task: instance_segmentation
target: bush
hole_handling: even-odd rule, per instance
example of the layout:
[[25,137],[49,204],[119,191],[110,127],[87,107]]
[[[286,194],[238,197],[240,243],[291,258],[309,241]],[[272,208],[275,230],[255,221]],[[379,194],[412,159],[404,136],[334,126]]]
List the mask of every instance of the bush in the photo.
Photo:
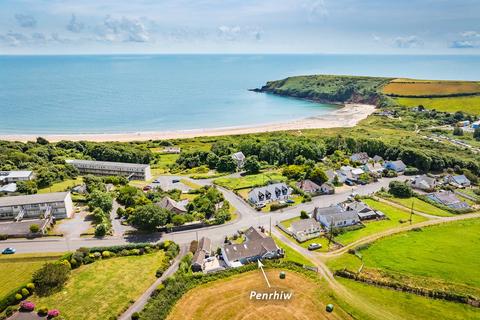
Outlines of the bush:
[[140,319],[140,314],[138,312],[134,312],[131,317],[132,320],[136,320]]
[[108,228],[105,223],[101,223],[97,225],[95,229],[95,236],[99,237],[103,237],[107,234],[108,230]]
[[12,316],[15,311],[15,308],[11,306],[8,306],[5,310],[5,315],[8,317]]
[[44,264],[41,268],[34,273],[33,278],[33,282],[36,288],[36,291],[40,296],[49,294],[56,290],[61,289],[67,280],[70,274],[70,269],[64,264],[56,262],[58,263],[48,263]]
[[28,283],[26,286],[26,287],[30,292],[34,292],[32,291],[36,288],[35,287],[34,283]]
[[30,312],[34,310],[35,308],[35,304],[33,302],[29,301],[22,301],[20,304],[20,308],[21,310]]
[[25,288],[22,288],[21,290],[21,294],[23,297],[24,298],[28,297],[30,294],[29,290]]
[[60,314],[59,310],[55,309],[51,309],[53,310],[48,311],[48,318],[54,318],[59,316]]
[[0,240],[7,240],[8,239],[8,235],[4,234],[0,234]]
[[21,294],[20,293],[16,293],[18,294],[15,294],[15,299],[18,301],[22,300],[23,298]]
[[402,198],[409,198],[413,196],[413,192],[410,186],[403,182],[397,181],[391,181],[389,184],[389,193],[397,197]]
[[46,316],[48,313],[48,308],[44,306],[43,306],[39,308],[38,311],[38,315],[42,316]]
[[31,224],[33,225],[30,225],[29,229],[31,233],[38,233],[40,229],[39,225],[35,224]]
[[286,203],[272,203],[270,207],[270,211],[275,211],[286,207],[289,205]]
[[300,218],[302,219],[306,219],[310,218],[307,212],[303,210],[300,212]]
[[102,253],[102,257],[104,258],[108,258],[111,257],[111,252],[109,251],[103,251]]

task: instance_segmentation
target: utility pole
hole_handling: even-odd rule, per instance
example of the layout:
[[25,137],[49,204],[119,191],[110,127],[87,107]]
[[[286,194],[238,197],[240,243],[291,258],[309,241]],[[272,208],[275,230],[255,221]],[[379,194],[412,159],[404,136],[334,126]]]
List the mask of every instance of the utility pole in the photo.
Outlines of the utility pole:
[[272,232],[272,218],[270,214],[270,231],[269,235],[271,236]]

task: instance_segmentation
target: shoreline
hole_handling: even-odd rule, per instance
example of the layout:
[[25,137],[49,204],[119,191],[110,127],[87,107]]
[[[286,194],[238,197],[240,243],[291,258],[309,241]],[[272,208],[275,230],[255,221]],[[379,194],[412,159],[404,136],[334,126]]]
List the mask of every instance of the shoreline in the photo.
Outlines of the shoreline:
[[61,140],[103,142],[112,141],[123,142],[172,139],[234,135],[257,133],[295,130],[346,127],[353,127],[360,121],[366,118],[375,111],[376,106],[365,104],[345,104],[343,107],[330,113],[287,122],[219,128],[214,128],[152,132],[110,133],[78,134],[0,134],[0,140],[9,141],[18,141],[22,142],[35,141],[37,137],[42,137],[51,142],[57,142]]

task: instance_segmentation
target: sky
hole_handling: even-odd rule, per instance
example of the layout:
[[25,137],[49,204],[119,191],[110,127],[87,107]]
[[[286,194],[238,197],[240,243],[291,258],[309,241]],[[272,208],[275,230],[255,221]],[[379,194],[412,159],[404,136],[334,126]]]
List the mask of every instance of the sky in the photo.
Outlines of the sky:
[[480,1],[476,0],[298,0],[175,0],[0,0],[0,54],[97,54],[120,53],[319,53],[368,54],[480,54]]

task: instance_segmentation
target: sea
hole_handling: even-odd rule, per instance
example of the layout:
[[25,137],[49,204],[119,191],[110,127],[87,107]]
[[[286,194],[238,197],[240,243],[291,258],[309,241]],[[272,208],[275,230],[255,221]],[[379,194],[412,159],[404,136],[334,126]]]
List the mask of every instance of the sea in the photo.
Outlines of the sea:
[[268,81],[296,75],[319,74],[333,74],[402,77],[426,79],[480,80],[480,56],[460,55],[317,55],[313,54],[297,55],[263,54],[199,54],[155,55],[134,55],[0,56],[0,134],[53,134],[120,133],[151,131],[159,132],[211,128],[237,127],[282,122],[314,116],[320,117],[339,107],[254,92],[247,90],[260,87]]

